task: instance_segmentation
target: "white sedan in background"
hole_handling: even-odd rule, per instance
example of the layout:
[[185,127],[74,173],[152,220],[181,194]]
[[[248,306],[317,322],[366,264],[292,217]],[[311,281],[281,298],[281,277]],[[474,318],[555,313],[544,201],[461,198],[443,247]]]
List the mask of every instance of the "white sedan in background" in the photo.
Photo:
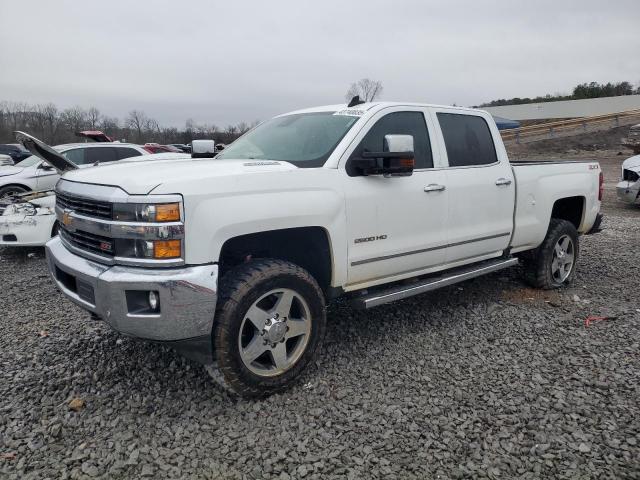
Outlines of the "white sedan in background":
[[[23,193],[0,198],[0,246],[42,246],[51,238],[57,234],[57,228],[55,212],[55,194],[52,189],[43,191]],[[182,153],[162,153],[160,154],[148,154],[123,160],[128,162],[191,159],[191,155]],[[55,173],[57,182],[59,175]],[[90,163],[87,167],[93,167]],[[55,171],[52,166],[50,170]],[[28,157],[26,161],[33,157]]]
[[[12,166],[0,166],[0,198],[26,192],[52,189],[60,177],[59,173],[51,166],[36,156],[30,156]],[[107,162],[111,162],[138,156],[149,155],[149,151],[138,145],[113,142],[115,143],[82,143],[58,145],[52,148],[74,164],[81,168]]]

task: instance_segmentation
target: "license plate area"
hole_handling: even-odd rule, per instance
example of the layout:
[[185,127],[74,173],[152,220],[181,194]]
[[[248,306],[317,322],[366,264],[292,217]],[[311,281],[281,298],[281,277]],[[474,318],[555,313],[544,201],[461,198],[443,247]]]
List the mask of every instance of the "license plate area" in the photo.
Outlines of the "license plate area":
[[93,286],[60,269],[58,266],[55,266],[55,272],[56,278],[66,289],[75,294],[81,299],[86,302],[95,305],[95,294]]

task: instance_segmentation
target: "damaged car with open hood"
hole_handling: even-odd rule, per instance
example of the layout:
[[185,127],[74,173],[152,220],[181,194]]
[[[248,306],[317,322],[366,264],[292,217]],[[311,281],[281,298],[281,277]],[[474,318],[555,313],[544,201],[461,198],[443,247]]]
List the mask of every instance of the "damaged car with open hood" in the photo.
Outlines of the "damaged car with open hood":
[[625,160],[622,165],[622,179],[616,186],[618,198],[625,203],[640,205],[640,155],[636,155]]
[[[41,190],[26,192],[19,190],[9,192],[0,198],[0,246],[17,246],[28,247],[43,246],[51,238],[57,234],[58,227],[55,212],[56,197],[53,188],[55,181]],[[32,137],[23,133],[18,133],[19,140],[39,152],[23,161],[36,165],[36,169],[55,175],[56,181],[63,172],[80,168],[95,167],[125,160],[131,161],[154,160],[178,160],[182,158],[188,159],[191,155],[180,153],[149,154],[140,147],[124,144],[112,144],[108,147],[92,144],[79,144],[71,146],[50,147],[41,142],[36,143]],[[87,156],[89,149],[98,147],[100,153],[106,153],[105,148],[111,148],[114,160],[107,162],[77,163],[73,161],[82,155]],[[68,152],[76,152],[71,155],[64,155]],[[127,158],[127,153],[132,155]]]

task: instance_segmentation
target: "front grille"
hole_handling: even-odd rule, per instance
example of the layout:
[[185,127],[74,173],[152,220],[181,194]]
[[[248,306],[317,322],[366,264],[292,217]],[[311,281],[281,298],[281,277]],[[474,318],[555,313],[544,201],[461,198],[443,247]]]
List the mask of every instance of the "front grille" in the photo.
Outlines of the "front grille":
[[623,172],[623,180],[627,181],[634,182],[638,181],[640,178],[640,174],[630,170],[624,169]]
[[56,205],[62,209],[69,209],[85,216],[106,219],[112,219],[112,205],[108,202],[98,201],[81,197],[73,196],[65,193],[57,192],[56,197]]
[[105,256],[112,257],[114,256],[114,239],[78,230],[71,232],[63,228],[60,228],[59,233],[62,238],[72,245],[80,249]]

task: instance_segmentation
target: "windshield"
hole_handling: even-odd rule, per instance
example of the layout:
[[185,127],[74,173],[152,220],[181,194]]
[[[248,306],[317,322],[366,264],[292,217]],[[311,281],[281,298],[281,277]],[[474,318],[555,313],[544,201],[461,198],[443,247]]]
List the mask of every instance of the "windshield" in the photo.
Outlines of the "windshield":
[[[41,158],[35,155],[32,155],[15,164],[15,166],[18,166],[23,168],[26,167],[30,167],[42,162]],[[60,147],[52,147],[55,151],[60,151]]]
[[295,114],[274,118],[260,125],[237,140],[215,158],[222,159],[245,159],[278,160],[290,162],[300,167],[318,167],[322,166],[340,141],[359,117],[342,115],[336,115],[332,112],[316,112],[312,113]]
[[29,167],[37,164],[38,163],[42,161],[38,156],[32,155],[17,163],[16,166],[23,167]]

